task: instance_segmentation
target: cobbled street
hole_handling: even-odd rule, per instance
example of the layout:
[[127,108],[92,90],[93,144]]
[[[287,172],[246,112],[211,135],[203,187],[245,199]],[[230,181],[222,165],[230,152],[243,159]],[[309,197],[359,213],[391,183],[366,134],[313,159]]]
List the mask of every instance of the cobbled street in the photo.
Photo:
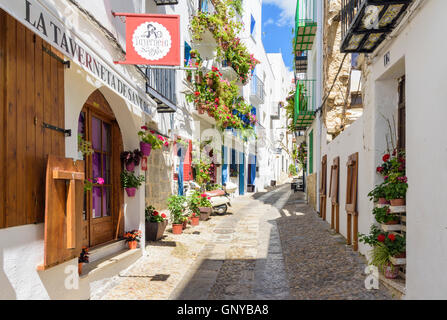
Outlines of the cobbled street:
[[220,300],[241,299],[392,299],[391,294],[382,286],[377,290],[368,291],[365,287],[365,259],[346,245],[343,237],[332,232],[329,225],[325,222],[306,204],[303,193],[290,191],[290,183],[267,192],[241,197],[233,201],[233,205],[228,214],[224,216],[213,216],[208,222],[201,222],[198,227],[188,226],[183,235],[173,235],[168,227],[164,240],[149,243],[145,256],[128,269],[108,283],[101,291],[94,294],[91,299],[188,299],[197,300],[216,299]]

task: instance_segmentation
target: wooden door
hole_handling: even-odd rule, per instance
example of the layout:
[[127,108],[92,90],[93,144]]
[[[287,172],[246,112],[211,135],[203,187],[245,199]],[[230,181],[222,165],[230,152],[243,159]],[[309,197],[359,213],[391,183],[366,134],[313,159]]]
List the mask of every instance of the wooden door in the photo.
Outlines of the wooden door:
[[326,221],[326,209],[327,189],[327,155],[324,155],[322,159],[321,167],[320,182],[319,190],[320,196],[320,215],[324,221],[325,219]]
[[331,197],[331,228],[335,230],[338,234],[339,230],[339,167],[340,159],[341,158],[337,157],[333,159],[333,163],[331,167],[330,184],[329,196]]
[[346,200],[347,224],[347,245],[353,245],[353,250],[356,251],[358,250],[358,223],[357,200],[358,172],[358,152],[349,156],[347,164],[347,179]]
[[[83,244],[92,247],[114,240],[117,234],[122,236],[123,230],[123,217],[122,213],[124,197],[119,178],[121,170],[120,154],[123,150],[121,134],[118,125],[108,104],[102,94],[97,91],[92,95],[84,106],[79,119],[78,133],[91,143],[93,153],[86,156],[86,179],[90,179],[94,183],[91,191],[86,192],[85,199],[83,221]],[[99,183],[98,178],[103,178],[104,184]]]

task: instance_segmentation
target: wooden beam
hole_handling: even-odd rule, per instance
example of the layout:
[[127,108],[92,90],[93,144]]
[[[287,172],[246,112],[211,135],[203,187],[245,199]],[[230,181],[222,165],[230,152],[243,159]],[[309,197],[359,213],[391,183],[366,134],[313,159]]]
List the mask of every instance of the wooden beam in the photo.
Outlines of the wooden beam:
[[60,170],[55,169],[54,171],[53,169],[53,179],[68,180],[84,180],[85,178],[85,174],[81,172],[66,171]]

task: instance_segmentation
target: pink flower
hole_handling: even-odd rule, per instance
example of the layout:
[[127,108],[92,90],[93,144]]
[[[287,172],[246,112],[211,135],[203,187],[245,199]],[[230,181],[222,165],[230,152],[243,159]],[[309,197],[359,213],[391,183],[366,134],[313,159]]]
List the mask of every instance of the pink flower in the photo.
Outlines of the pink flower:
[[165,140],[164,146],[167,147],[169,146],[169,143],[166,141]]
[[101,185],[103,185],[105,182],[103,178],[99,177],[97,179],[97,183]]

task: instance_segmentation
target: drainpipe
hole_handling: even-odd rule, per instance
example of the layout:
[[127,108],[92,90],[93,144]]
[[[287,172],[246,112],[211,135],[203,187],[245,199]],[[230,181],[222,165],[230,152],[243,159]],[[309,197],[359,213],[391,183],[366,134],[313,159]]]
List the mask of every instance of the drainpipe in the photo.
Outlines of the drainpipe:
[[[317,21],[318,25],[316,41],[316,85],[316,99],[317,105],[320,105],[322,101],[322,93],[323,85],[322,87],[323,71],[323,17],[323,1],[317,1]],[[320,212],[319,189],[319,183],[321,172],[321,152],[322,130],[322,111],[317,113],[316,122],[316,135],[315,139],[316,143],[315,148],[315,155],[317,172],[316,187],[316,197],[317,195],[316,203],[317,203],[316,207],[318,212]]]

